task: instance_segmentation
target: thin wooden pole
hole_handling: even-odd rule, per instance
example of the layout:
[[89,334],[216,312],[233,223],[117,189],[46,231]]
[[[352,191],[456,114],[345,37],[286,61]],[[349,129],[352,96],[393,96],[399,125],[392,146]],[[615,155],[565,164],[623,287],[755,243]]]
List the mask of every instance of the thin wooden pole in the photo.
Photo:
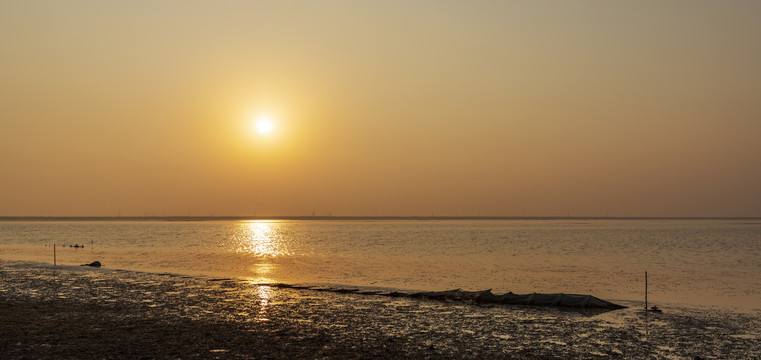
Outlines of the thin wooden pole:
[[54,243],[53,247],[54,253],[54,266],[58,265],[57,264],[56,261],[56,246]]
[[645,308],[647,311],[648,307],[648,286],[647,275],[647,271],[645,271]]

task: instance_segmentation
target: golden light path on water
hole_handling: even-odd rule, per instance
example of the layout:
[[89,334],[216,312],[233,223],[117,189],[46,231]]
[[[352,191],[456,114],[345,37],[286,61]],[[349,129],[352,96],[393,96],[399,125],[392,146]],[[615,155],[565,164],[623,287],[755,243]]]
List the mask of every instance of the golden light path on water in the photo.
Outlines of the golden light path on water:
[[273,288],[268,285],[263,285],[255,288],[254,292],[257,297],[258,301],[258,305],[259,309],[256,320],[259,322],[269,321],[268,310],[270,306],[270,302],[273,296]]
[[249,254],[264,258],[282,256],[291,254],[281,234],[278,230],[278,223],[269,221],[250,221],[246,222],[241,222],[234,236],[237,244],[235,252]]
[[268,312],[274,289],[267,284],[277,281],[271,278],[276,266],[271,260],[277,257],[291,254],[281,234],[278,230],[279,226],[276,222],[266,221],[249,221],[239,223],[234,236],[236,243],[235,252],[242,254],[253,255],[254,262],[251,266],[251,271],[256,275],[247,279],[253,283],[262,284],[254,288],[253,293],[257,300],[258,312],[255,319],[260,322],[269,321]]

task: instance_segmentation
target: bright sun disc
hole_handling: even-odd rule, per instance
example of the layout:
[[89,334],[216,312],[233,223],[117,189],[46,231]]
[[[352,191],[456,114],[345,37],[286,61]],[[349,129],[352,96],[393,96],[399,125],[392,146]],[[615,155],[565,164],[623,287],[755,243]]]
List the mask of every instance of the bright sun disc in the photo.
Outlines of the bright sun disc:
[[274,128],[274,124],[273,123],[270,119],[266,118],[260,118],[256,123],[256,129],[259,133],[263,134],[267,134],[272,132]]

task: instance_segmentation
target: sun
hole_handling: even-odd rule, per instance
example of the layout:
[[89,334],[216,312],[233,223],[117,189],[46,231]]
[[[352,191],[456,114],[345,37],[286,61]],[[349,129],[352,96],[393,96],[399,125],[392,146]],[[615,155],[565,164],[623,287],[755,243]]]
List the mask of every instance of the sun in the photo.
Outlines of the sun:
[[270,118],[266,117],[259,117],[254,123],[254,127],[256,132],[264,135],[269,134],[273,132],[275,128],[274,123]]

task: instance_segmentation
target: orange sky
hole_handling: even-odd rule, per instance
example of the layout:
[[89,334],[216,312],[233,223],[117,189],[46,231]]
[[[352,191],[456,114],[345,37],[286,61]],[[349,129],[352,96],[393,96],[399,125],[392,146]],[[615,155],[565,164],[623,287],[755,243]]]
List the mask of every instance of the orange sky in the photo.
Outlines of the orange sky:
[[[161,215],[303,215],[311,213],[341,215],[461,215],[696,216],[761,216],[761,2],[755,1],[471,1],[159,1],[10,1],[0,2],[0,216]],[[267,135],[253,131],[251,122],[260,116],[272,118],[275,129]]]

